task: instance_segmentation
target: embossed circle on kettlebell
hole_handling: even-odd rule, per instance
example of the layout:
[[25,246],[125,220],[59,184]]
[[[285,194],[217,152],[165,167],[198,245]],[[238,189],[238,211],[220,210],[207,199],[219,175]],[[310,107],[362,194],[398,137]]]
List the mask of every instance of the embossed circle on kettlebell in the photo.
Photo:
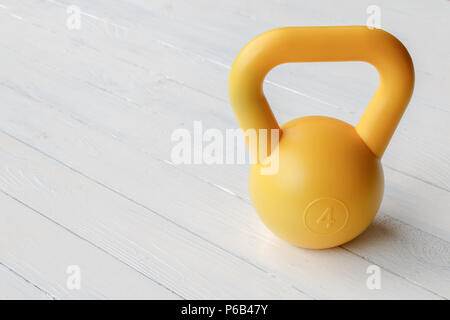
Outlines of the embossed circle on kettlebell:
[[337,232],[343,228],[347,223],[349,214],[348,213],[348,209],[342,201],[332,198],[319,198],[309,203],[304,212],[304,222],[307,228],[312,232],[323,235],[329,235]]

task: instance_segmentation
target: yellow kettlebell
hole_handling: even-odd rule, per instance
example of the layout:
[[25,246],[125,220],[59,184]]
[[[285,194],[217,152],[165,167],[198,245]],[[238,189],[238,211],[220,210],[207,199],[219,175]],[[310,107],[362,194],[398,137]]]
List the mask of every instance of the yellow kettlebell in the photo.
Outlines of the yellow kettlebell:
[[[246,135],[247,144],[256,162],[251,166],[249,182],[251,200],[260,217],[268,228],[282,239],[300,247],[318,249],[338,246],[354,238],[364,231],[373,220],[378,210],[383,196],[384,182],[383,170],[380,160],[411,97],[414,85],[414,68],[410,55],[400,41],[390,34],[380,29],[370,29],[364,26],[345,26],[341,27],[287,27],[268,31],[249,42],[238,55],[231,69],[229,81],[229,92],[231,104],[240,126],[245,132],[256,131],[257,144]],[[277,122],[263,93],[263,81],[267,73],[274,67],[282,63],[303,62],[323,62],[328,61],[365,61],[375,66],[379,73],[379,86],[356,127],[336,119],[320,116],[312,116],[295,119],[281,126]],[[264,172],[264,168],[275,161],[279,164],[273,172]],[[278,131],[278,137],[269,133]]]

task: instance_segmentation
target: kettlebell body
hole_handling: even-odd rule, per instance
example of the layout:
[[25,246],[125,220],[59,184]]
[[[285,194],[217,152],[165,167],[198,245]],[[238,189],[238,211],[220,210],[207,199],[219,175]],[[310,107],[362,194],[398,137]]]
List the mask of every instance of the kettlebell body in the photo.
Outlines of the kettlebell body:
[[249,185],[251,200],[264,223],[279,237],[296,245],[307,248],[328,248],[347,242],[365,230],[375,216],[381,202],[383,191],[383,173],[380,161],[365,144],[356,132],[354,127],[342,121],[326,117],[312,116],[290,121],[281,127],[283,135],[279,142],[277,151],[272,152],[271,156],[278,156],[279,168],[276,174],[261,174],[263,164],[257,163],[251,166]]
[[[241,52],[233,65],[230,76],[230,100],[242,130],[279,130],[279,137],[277,141],[258,134],[258,144],[252,144],[247,140],[250,150],[256,161],[251,167],[249,182],[251,200],[262,221],[274,234],[295,245],[306,248],[321,249],[340,245],[356,237],[368,227],[376,215],[382,200],[384,184],[383,172],[380,159],[410,99],[414,83],[414,70],[410,56],[402,44],[387,32],[357,26],[353,27],[291,27],[272,30],[251,41]],[[336,119],[320,116],[311,116],[295,119],[279,127],[262,91],[262,85],[265,75],[277,64],[290,62],[350,61],[354,60],[372,63],[380,73],[380,85],[360,121],[356,127]],[[263,168],[276,161],[279,166],[272,174],[265,174]],[[268,151],[262,155],[262,149]]]

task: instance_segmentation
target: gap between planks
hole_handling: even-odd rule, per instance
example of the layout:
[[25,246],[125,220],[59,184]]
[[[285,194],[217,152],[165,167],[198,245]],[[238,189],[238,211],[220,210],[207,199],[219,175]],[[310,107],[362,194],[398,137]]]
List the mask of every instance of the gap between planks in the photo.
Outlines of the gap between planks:
[[[56,161],[62,165],[63,165],[66,167],[68,166],[64,163],[61,163],[61,161],[56,159],[52,159],[55,161]],[[34,146],[26,145],[30,148],[34,149],[36,151],[40,151],[38,152],[42,153],[42,151],[36,150],[36,148]],[[44,156],[47,158],[48,158],[48,155]],[[298,253],[300,253],[300,251],[295,251]],[[297,250],[299,249],[295,248],[293,249]],[[14,138],[15,140],[17,139],[15,138]],[[103,182],[102,185],[104,185]],[[20,142],[23,143],[25,142]],[[73,170],[72,168],[71,170]]]
[[[214,59],[204,56],[198,54],[194,52],[180,47],[165,40],[162,40],[153,36],[155,41],[172,49],[192,55],[196,55],[200,59],[207,62],[223,68],[229,68],[229,65],[220,62]],[[291,88],[277,83],[269,80],[267,80],[267,84],[268,83],[282,89],[301,96],[306,97],[311,100],[334,108],[343,109],[338,106],[331,103],[325,101]],[[413,174],[407,173],[410,176],[423,182],[449,192],[448,188],[446,188],[440,185],[423,178],[420,178]],[[90,17],[94,17],[93,19],[105,22],[110,20],[103,18],[99,18],[95,15],[86,12],[85,14]],[[51,1],[50,2],[59,6],[65,6],[65,2]],[[151,13],[158,14],[154,10],[150,10]],[[405,173],[404,171],[396,169],[398,172]],[[176,19],[177,20],[186,23],[185,20]],[[181,82],[180,81],[180,85],[186,85]],[[171,19],[175,19],[175,17],[169,17]],[[144,9],[149,10],[147,7]],[[395,168],[391,166],[387,167]]]

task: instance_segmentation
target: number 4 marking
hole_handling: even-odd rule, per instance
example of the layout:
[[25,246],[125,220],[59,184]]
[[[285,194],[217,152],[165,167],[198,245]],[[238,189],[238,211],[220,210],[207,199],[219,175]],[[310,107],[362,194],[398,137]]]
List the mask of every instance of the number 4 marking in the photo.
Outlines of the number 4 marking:
[[328,230],[332,225],[333,225],[335,221],[333,217],[333,212],[332,208],[328,207],[327,207],[320,217],[317,219],[316,223],[318,224],[322,223],[326,223],[325,225]]

